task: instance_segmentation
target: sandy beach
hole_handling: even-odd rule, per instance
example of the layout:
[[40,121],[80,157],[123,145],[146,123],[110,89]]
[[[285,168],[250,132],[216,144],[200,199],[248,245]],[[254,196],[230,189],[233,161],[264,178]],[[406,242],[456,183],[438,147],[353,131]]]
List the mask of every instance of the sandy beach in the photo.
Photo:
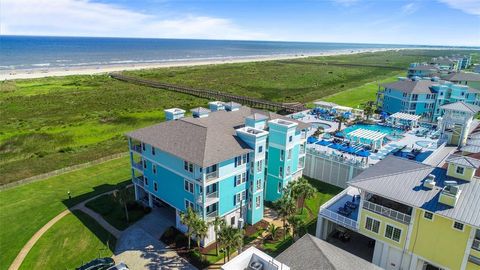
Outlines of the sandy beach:
[[349,50],[335,51],[316,54],[288,55],[281,55],[263,56],[239,58],[232,58],[214,59],[194,61],[175,61],[156,63],[142,63],[125,65],[92,66],[69,68],[47,68],[29,69],[7,70],[0,71],[0,80],[30,79],[37,78],[57,76],[82,75],[90,75],[131,70],[135,70],[173,67],[206,65],[232,63],[256,62],[261,61],[283,60],[290,59],[295,59],[318,56],[324,56],[345,55],[371,52],[375,52],[393,50],[404,50],[401,48],[394,49],[369,49]]

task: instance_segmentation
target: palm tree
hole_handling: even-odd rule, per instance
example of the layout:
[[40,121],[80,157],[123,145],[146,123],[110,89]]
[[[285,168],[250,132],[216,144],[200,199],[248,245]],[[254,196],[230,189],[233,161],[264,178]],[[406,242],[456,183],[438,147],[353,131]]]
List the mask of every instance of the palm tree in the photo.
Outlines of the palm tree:
[[239,249],[242,246],[243,242],[243,234],[241,229],[239,229],[225,225],[221,227],[219,234],[219,240],[220,244],[224,247],[227,255],[227,260],[230,260],[230,254],[231,250],[235,249]]
[[296,201],[300,200],[301,206],[301,212],[302,214],[304,210],[305,200],[312,198],[315,194],[316,193],[316,189],[309,183],[307,179],[303,178],[298,179],[300,180],[295,181],[292,187],[291,188],[291,195]]
[[275,224],[271,223],[270,223],[268,227],[264,230],[267,232],[268,236],[269,237],[270,237],[273,242],[275,240],[275,236],[277,235],[279,227],[275,226]]
[[200,251],[200,244],[201,240],[208,236],[208,224],[203,220],[199,218],[197,218],[194,222],[193,226],[192,227],[193,234],[194,234],[196,239],[198,251],[201,257],[203,257],[202,253]]
[[373,114],[375,110],[374,106],[374,102],[372,101],[367,101],[367,102],[363,104],[363,109],[366,116],[366,119],[369,120],[369,117]]
[[225,220],[218,216],[216,216],[214,220],[211,223],[212,226],[213,224],[215,235],[216,255],[217,256],[219,255],[218,246],[218,235],[220,231],[221,227],[226,225],[225,222]]
[[287,226],[286,221],[290,216],[294,214],[296,210],[296,206],[294,201],[291,197],[286,194],[278,200],[275,204],[276,204],[277,211],[283,222],[284,234],[284,239],[286,236]]
[[123,205],[125,213],[125,215],[127,223],[129,223],[129,215],[127,205],[128,202],[130,201],[129,192],[128,188],[125,186],[121,187],[120,187],[116,190],[113,193],[114,200]]
[[341,114],[337,116],[336,119],[338,122],[338,126],[337,131],[340,131],[342,126],[342,123],[345,122],[346,119],[343,114]]
[[305,223],[301,217],[296,215],[288,218],[288,222],[292,228],[292,235],[294,239],[297,239],[298,237],[301,233],[301,231],[305,225]]
[[322,127],[318,127],[316,131],[315,131],[313,135],[314,137],[318,137],[322,134],[324,133],[324,128]]
[[182,223],[186,226],[187,226],[187,230],[186,234],[188,239],[188,248],[190,251],[191,245],[191,237],[193,233],[193,228],[197,219],[199,219],[195,211],[190,207],[188,207],[186,211],[187,212],[181,212],[180,215],[180,219]]

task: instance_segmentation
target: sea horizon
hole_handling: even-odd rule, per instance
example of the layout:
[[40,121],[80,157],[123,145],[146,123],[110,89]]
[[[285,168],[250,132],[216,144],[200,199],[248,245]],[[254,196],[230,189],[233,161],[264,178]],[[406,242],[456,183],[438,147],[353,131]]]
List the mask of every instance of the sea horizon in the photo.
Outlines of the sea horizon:
[[3,35],[0,39],[0,55],[1,53],[0,71],[33,70],[70,69],[125,65],[129,65],[205,61],[216,61],[242,59],[253,59],[280,56],[297,56],[320,55],[335,52],[349,52],[388,49],[422,48],[427,49],[480,49],[476,47],[388,44],[360,43],[315,42],[291,41],[224,40],[206,39],[137,38],[107,37],[24,36]]

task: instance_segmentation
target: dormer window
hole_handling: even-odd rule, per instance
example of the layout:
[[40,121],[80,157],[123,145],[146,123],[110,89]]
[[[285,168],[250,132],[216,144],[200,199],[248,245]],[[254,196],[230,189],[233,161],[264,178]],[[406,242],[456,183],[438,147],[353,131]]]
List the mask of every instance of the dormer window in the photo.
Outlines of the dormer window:
[[457,166],[456,169],[456,173],[459,174],[463,175],[464,173],[465,168],[460,166]]

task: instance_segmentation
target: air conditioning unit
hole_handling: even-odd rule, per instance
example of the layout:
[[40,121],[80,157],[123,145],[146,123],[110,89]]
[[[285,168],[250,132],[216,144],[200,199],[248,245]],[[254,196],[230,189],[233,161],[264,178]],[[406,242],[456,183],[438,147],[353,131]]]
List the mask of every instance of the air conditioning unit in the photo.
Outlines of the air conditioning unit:
[[257,261],[251,261],[249,264],[248,270],[262,270],[263,268],[263,264],[261,262]]
[[424,187],[429,189],[433,189],[433,186],[434,188],[436,184],[435,179],[435,175],[431,174],[429,174],[425,180],[423,184]]

